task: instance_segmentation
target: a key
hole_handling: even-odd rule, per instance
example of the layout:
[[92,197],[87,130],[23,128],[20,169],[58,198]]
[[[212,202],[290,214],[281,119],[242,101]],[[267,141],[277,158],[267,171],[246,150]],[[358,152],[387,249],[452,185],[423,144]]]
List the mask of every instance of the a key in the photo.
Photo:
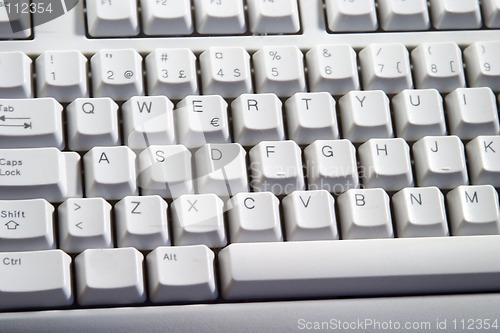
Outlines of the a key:
[[465,145],[468,159],[468,171],[472,185],[485,185],[490,184],[500,189],[500,136],[479,136]]
[[62,107],[57,101],[52,98],[42,98],[38,99],[0,99],[0,148],[21,148],[54,147],[63,149],[65,145],[64,141],[62,121]]
[[68,105],[66,109],[69,146],[71,150],[80,151],[87,151],[96,146],[116,146],[121,144],[121,140],[119,132],[118,113],[118,106],[111,98],[81,98],[77,99]]
[[284,198],[282,202],[286,229],[286,240],[291,241],[321,240],[338,239],[339,237],[335,214],[334,197],[325,190],[319,190],[317,191],[295,191]]
[[59,307],[73,304],[73,295],[71,279],[71,257],[60,250],[49,250],[43,251],[7,253],[0,253],[0,258],[1,262],[0,267],[0,309],[6,309],[50,307]]
[[448,212],[451,230],[452,234],[456,236],[473,235],[485,235],[500,234],[500,212],[498,194],[493,186],[489,185],[479,185],[475,186],[461,186],[447,193]]
[[173,239],[175,245],[192,245],[203,244],[212,248],[223,248],[227,243],[227,239],[224,227],[223,210],[224,202],[213,193],[210,194],[182,195],[171,203]]
[[76,285],[77,299],[78,304],[83,305],[126,304],[141,303],[146,300],[146,293],[144,285],[143,270],[143,255],[137,250],[133,248],[114,248],[112,249],[89,249],[84,251],[75,258]]
[[128,196],[118,202],[114,207],[116,223],[116,227],[117,243],[118,247],[125,247],[129,246],[142,250],[152,250],[159,246],[165,246],[170,245],[170,240],[168,232],[167,204],[160,196]]
[[195,15],[197,32],[201,34],[238,34],[246,31],[245,16],[243,1],[241,0],[194,0]]
[[199,95],[197,79],[196,58],[192,52],[188,49],[156,49],[145,58],[146,66],[148,90],[148,95],[164,95],[171,99],[181,99],[188,95]]
[[238,193],[229,200],[227,204],[228,209],[229,229],[231,242],[278,242],[283,240],[280,218],[279,208],[280,202],[272,193],[266,192],[258,193]]
[[108,0],[89,0],[86,2],[87,8],[87,24],[89,34],[94,37],[109,37],[118,36],[116,37],[134,36],[139,33],[139,25],[137,13],[137,0],[122,0],[118,1]]
[[143,30],[146,35],[186,35],[193,32],[193,24],[191,14],[191,0],[169,1],[147,0],[141,0],[141,4],[142,24]]
[[[464,57],[466,64],[466,69],[468,81],[470,87],[490,87],[493,91],[498,92],[500,91],[500,42],[493,41],[491,42],[475,42],[464,50]],[[500,10],[500,0],[498,4]],[[500,12],[499,13],[499,22],[500,20]]]
[[138,195],[138,189],[136,183],[136,156],[132,150],[125,146],[120,146],[116,147],[96,147],[92,149],[84,155],[85,181],[86,197],[102,197],[108,200],[118,200],[128,195]]
[[21,52],[0,52],[0,98],[28,98],[33,97],[31,65],[32,61],[27,55]]
[[130,49],[122,49],[120,50],[102,50],[95,54],[91,59],[93,94],[94,97],[109,97],[115,100],[127,100],[132,97],[138,95],[144,95],[144,91],[142,79],[142,59],[137,51]]
[[485,24],[488,28],[500,28],[500,0],[482,0],[481,3],[482,10],[483,20]]
[[244,93],[253,93],[251,70],[250,67],[250,57],[248,53],[244,48],[238,47],[211,47],[200,55],[201,77],[204,94],[217,94],[227,98],[235,98]]
[[300,29],[299,11],[298,9],[297,0],[275,0],[271,1],[255,0],[247,0],[248,12],[250,23],[250,30],[252,33],[263,34],[270,34],[275,33],[279,34],[286,33],[297,33]]
[[0,201],[0,238],[0,251],[16,251],[47,250],[55,248],[55,241],[52,215],[55,208],[44,199],[35,199],[33,200],[10,200]]
[[42,97],[53,97],[62,102],[70,102],[77,98],[88,97],[89,95],[87,80],[87,58],[78,51],[48,51],[39,56],[35,61],[36,67],[37,96]]
[[481,16],[479,2],[478,0],[463,0],[459,1],[455,0],[430,0],[430,6],[431,16],[434,27],[439,30],[450,29],[476,29],[481,27]]
[[51,202],[61,202],[70,197],[82,197],[82,186],[80,178],[80,156],[74,152],[62,152],[55,148],[34,148],[32,149],[0,149],[0,160],[4,162],[0,166],[0,199],[32,199],[43,198]]
[[173,104],[166,96],[149,96],[145,97],[133,97],[122,105],[122,113],[125,145],[129,146],[132,150],[141,150],[151,145],[171,145],[176,143],[173,116]]
[[231,105],[233,124],[234,141],[239,143],[244,146],[252,146],[257,144],[263,140],[284,140],[285,138],[282,109],[282,103],[278,97],[274,94],[243,94],[234,100]]
[[398,237],[440,237],[449,235],[444,199],[443,193],[436,187],[419,187],[417,188],[406,188],[393,195],[392,200],[395,224]]
[[358,0],[354,1],[336,0],[325,0],[328,25],[329,29],[334,32],[343,31],[373,31],[377,29],[378,25],[376,13],[376,9],[374,0]]
[[202,245],[196,245],[192,246],[160,247],[149,253],[147,257],[149,284],[149,295],[152,301],[156,303],[175,302],[189,302],[208,301],[216,299],[218,295],[214,269],[214,262],[215,256],[212,250]]
[[15,2],[2,2],[0,9],[0,38],[13,39],[23,39],[29,37],[31,34],[31,16],[29,11],[23,12],[22,8],[29,6],[29,0],[19,0]]
[[191,153],[185,146],[179,145],[168,145],[166,146],[154,145],[149,147],[140,153],[138,159],[138,181],[143,195],[157,195],[169,198],[175,198],[183,194],[190,194],[194,193],[194,189],[191,160]]
[[378,0],[378,11],[382,29],[386,31],[404,31],[427,30],[430,26],[430,22],[427,1],[425,0],[415,0],[411,1],[401,0]]

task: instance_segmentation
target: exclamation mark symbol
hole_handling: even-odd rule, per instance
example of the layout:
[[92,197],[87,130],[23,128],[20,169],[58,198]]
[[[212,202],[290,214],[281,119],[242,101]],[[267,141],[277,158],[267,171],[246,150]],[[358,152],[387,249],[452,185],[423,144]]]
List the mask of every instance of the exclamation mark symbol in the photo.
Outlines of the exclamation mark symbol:
[[50,57],[51,64],[55,63],[53,62],[54,58],[52,54]]

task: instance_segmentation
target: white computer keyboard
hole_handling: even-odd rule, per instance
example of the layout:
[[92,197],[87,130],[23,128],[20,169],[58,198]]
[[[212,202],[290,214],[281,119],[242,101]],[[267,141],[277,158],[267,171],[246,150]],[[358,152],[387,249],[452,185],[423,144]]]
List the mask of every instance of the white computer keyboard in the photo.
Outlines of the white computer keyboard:
[[498,193],[500,186],[500,0],[80,0],[28,1],[0,0],[0,332],[158,331],[195,332],[392,331],[498,331],[500,300],[500,207]]

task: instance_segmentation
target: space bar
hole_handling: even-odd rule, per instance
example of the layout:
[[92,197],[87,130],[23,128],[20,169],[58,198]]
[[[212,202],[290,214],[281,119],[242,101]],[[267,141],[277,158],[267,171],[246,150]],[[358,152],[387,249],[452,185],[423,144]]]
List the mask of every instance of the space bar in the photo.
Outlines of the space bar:
[[500,262],[497,255],[500,251],[500,236],[472,236],[468,237],[414,238],[301,242],[231,244],[219,252],[219,259],[222,297],[227,300],[283,299],[294,298],[343,297],[456,293],[498,291],[500,287]]

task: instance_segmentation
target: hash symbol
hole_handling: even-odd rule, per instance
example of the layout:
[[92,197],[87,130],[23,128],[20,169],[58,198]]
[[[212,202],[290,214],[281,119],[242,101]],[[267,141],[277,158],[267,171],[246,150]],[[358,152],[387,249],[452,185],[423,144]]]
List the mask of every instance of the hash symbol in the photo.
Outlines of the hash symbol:
[[166,62],[168,59],[168,54],[166,53],[162,53],[160,58],[162,62]]

